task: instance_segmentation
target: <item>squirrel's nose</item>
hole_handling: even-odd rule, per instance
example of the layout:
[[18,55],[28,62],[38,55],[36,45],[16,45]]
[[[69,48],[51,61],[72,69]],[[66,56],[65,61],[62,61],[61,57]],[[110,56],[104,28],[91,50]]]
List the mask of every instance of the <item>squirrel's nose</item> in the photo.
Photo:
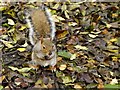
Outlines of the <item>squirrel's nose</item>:
[[49,55],[52,55],[52,52],[49,52]]
[[48,56],[44,56],[44,57],[47,61],[49,58]]

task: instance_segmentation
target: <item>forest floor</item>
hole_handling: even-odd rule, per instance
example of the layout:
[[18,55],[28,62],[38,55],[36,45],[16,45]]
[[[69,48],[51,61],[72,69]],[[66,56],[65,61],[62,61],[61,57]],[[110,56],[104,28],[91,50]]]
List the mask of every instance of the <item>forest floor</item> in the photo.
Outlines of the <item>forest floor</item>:
[[55,22],[57,31],[56,34],[57,59],[57,64],[55,67],[55,71],[51,71],[49,66],[47,67],[34,67],[30,66],[27,62],[31,61],[31,53],[32,47],[29,42],[28,35],[28,29],[24,20],[22,12],[30,7],[35,7],[37,4],[28,2],[26,3],[9,3],[4,6],[0,6],[0,12],[2,16],[0,19],[0,25],[3,25],[0,28],[0,84],[0,90],[8,88],[14,90],[19,89],[23,89],[34,90],[34,88],[43,89],[50,89],[50,88],[59,90],[63,89],[64,90],[68,89],[72,90],[83,89],[87,88],[88,89],[92,88],[97,89],[103,89],[103,88],[116,90],[120,89],[120,3],[108,3],[110,2],[104,3],[87,3],[78,2],[74,3],[70,2],[56,3],[43,3],[51,9],[52,16]]

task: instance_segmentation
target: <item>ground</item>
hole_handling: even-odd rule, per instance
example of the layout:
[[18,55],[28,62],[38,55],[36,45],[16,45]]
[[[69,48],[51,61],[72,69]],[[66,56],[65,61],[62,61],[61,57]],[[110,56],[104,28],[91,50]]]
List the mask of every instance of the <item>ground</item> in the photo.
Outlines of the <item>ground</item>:
[[13,89],[19,88],[24,89],[29,89],[38,88],[45,89],[43,88],[61,89],[65,90],[66,89],[72,89],[72,90],[88,88],[100,89],[105,88],[112,88],[116,90],[120,89],[120,33],[119,29],[120,25],[120,16],[119,18],[120,10],[120,3],[114,3],[110,2],[104,3],[93,3],[91,2],[87,3],[78,2],[74,3],[70,2],[58,3],[44,3],[50,10],[51,13],[56,25],[56,36],[57,58],[57,64],[52,72],[50,67],[33,67],[27,62],[31,61],[31,54],[32,46],[29,41],[28,36],[28,29],[24,20],[24,16],[23,11],[31,7],[35,7],[37,3],[31,3],[27,2],[25,3],[11,3],[0,7],[0,12],[2,13],[2,17],[0,17],[0,23],[3,27],[0,27],[0,66],[1,71],[0,78],[0,89],[6,88]]

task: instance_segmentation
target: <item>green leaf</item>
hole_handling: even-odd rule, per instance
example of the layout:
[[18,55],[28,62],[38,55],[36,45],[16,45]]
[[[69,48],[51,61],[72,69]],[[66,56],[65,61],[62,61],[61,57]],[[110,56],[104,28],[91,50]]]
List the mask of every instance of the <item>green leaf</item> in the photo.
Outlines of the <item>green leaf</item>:
[[96,84],[92,83],[94,84],[89,84],[85,87],[88,88],[93,88],[97,87],[97,84]]
[[58,3],[56,4],[51,8],[55,9],[59,9],[57,8],[61,5]]
[[3,86],[1,84],[0,86],[0,90],[3,90]]
[[59,50],[58,55],[66,58],[71,58],[71,53],[69,52],[64,51],[60,51]]
[[3,40],[0,40],[2,42],[9,48],[12,48],[13,46],[11,43],[11,42]]
[[17,67],[9,66],[8,67],[14,71],[16,70],[20,72],[27,72],[31,70],[32,68],[25,67],[25,68],[18,69]]
[[80,5],[78,4],[74,4],[70,5],[69,9],[70,7],[70,10],[73,10],[80,7]]
[[17,71],[21,72],[27,72],[31,70],[33,68],[31,68],[25,67],[27,68],[22,68]]
[[67,7],[67,5],[63,4],[61,8],[63,13],[63,11],[66,11]]
[[71,78],[70,76],[64,76],[63,78],[62,76],[63,83],[64,83],[67,84],[65,83],[70,83],[75,81],[75,78]]
[[17,70],[18,72],[18,68],[17,67],[9,66],[8,67],[14,71]]
[[6,7],[0,7],[0,11],[6,10]]
[[115,85],[107,84],[103,87],[110,89],[113,89],[111,90],[115,89],[114,90],[119,89],[120,89],[120,85]]

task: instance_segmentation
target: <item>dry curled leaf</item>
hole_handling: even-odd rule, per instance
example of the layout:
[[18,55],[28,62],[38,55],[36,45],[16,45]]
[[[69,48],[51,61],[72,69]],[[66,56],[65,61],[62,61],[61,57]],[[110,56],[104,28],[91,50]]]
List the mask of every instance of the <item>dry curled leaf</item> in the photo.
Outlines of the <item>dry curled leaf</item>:
[[67,65],[65,64],[61,64],[63,65],[60,65],[59,69],[62,71],[66,69]]
[[65,38],[65,37],[68,33],[68,31],[66,30],[58,30],[56,33],[56,35],[58,39]]

